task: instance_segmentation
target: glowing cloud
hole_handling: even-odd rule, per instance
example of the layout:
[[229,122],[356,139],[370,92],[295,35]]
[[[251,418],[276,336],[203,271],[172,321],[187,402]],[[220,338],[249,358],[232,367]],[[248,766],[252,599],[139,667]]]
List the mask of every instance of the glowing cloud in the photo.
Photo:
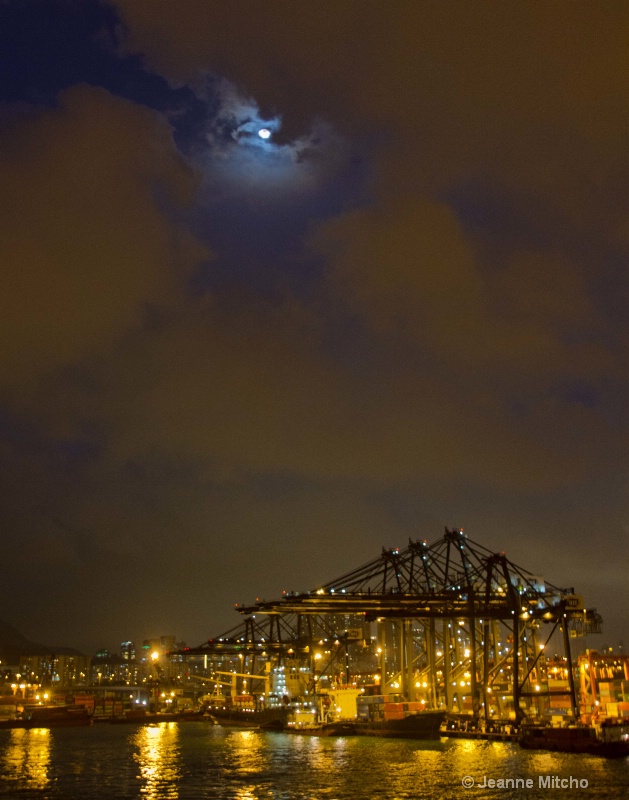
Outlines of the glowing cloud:
[[202,155],[202,168],[212,185],[213,192],[236,194],[244,190],[255,193],[259,189],[266,193],[270,185],[281,189],[284,193],[307,192],[319,186],[323,175],[330,172],[330,168],[344,151],[339,139],[330,126],[316,121],[309,132],[294,141],[281,143],[274,140],[281,127],[281,116],[263,118],[255,101],[240,95],[229,81],[212,79],[208,85],[208,101],[212,95],[216,110],[206,133],[206,147]]

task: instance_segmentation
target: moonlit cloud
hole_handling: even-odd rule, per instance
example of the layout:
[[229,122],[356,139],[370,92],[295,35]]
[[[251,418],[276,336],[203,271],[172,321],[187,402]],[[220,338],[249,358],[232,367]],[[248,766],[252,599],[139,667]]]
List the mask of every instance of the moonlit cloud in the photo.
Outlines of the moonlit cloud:
[[[288,195],[307,195],[315,191],[330,174],[340,169],[347,157],[347,146],[331,125],[319,119],[313,122],[309,131],[290,141],[278,137],[282,130],[282,119],[280,115],[268,118],[263,116],[255,100],[242,96],[235,87],[226,80],[208,80],[206,96],[215,109],[205,134],[206,149],[200,148],[197,154],[197,163],[204,174],[211,191],[233,195],[242,194],[272,203],[284,201]],[[268,136],[260,136],[260,130],[268,130]]]

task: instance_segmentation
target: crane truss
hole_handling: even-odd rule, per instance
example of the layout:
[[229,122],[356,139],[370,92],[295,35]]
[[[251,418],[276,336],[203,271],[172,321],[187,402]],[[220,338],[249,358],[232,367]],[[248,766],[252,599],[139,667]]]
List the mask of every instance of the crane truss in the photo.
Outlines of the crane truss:
[[381,555],[357,569],[310,591],[285,593],[279,601],[257,601],[253,606],[239,606],[238,610],[245,615],[260,614],[363,614],[367,620],[382,618],[443,619],[460,617],[499,620],[511,619],[555,621],[562,619],[574,621],[573,628],[580,633],[599,632],[601,619],[593,609],[584,609],[573,588],[561,588],[542,580],[508,559],[504,553],[495,553],[466,537],[461,529],[446,530],[444,537],[431,545],[424,541],[410,541],[407,549],[383,549]]

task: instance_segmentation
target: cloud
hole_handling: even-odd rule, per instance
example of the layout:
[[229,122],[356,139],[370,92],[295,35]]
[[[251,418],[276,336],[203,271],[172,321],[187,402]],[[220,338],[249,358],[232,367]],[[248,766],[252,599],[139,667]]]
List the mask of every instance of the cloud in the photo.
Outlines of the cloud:
[[[526,6],[347,2],[303,7],[291,2],[200,3],[119,0],[129,51],[140,52],[148,67],[192,88],[202,107],[170,120],[186,145],[186,165],[162,115],[92,87],[78,86],[62,94],[58,106],[2,120],[4,251],[10,254],[0,302],[4,387],[24,388],[14,416],[28,419],[36,432],[26,456],[23,430],[11,438],[3,427],[2,466],[12,479],[2,498],[12,557],[24,564],[23,540],[42,552],[35,560],[38,583],[51,595],[63,563],[68,588],[42,624],[50,625],[77,591],[103,598],[98,616],[111,638],[131,626],[128,605],[150,625],[189,625],[209,636],[228,602],[328,579],[415,533],[435,539],[443,524],[467,526],[475,538],[501,550],[509,539],[525,556],[553,539],[551,580],[569,545],[582,566],[595,557],[592,529],[620,530],[626,507],[626,363],[627,151],[618,120],[626,110],[623,10],[582,11],[584,7]],[[339,183],[359,157],[367,163],[359,178],[339,200]],[[206,247],[188,235],[188,210]],[[121,599],[111,588],[111,575],[129,588]],[[255,132],[263,123],[274,131],[266,143]],[[294,575],[290,587],[277,586],[280,574]],[[188,139],[176,128],[195,119]],[[17,615],[20,593],[10,592]]]
[[[515,428],[502,398],[472,383],[463,390],[453,390],[452,371],[438,372],[409,347],[404,363],[390,361],[390,353],[374,344],[367,363],[348,364],[326,351],[327,328],[313,311],[290,298],[279,304],[241,297],[227,309],[215,301],[183,308],[163,321],[159,329],[140,330],[107,358],[86,366],[86,376],[46,386],[47,408],[38,412],[50,431],[59,428],[59,419],[79,420],[84,429],[100,430],[103,448],[98,461],[115,471],[135,462],[189,463],[206,481],[228,483],[252,475],[294,476],[299,481],[362,482],[369,485],[406,486],[427,480],[484,482],[497,488],[558,485],[574,477],[582,465],[574,448],[556,449]],[[81,426],[65,434],[79,436]]]
[[143,323],[147,305],[168,303],[172,292],[182,285],[194,267],[207,256],[207,250],[172,222],[179,208],[190,202],[195,184],[192,174],[175,152],[168,127],[155,113],[115,97],[104,90],[80,85],[62,93],[57,107],[16,116],[2,130],[2,249],[4,256],[0,296],[0,332],[5,386],[35,380],[45,373],[111,347],[125,332]]
[[503,382],[536,383],[556,380],[562,376],[599,377],[613,370],[615,363],[600,344],[602,323],[598,318],[583,275],[561,253],[512,251],[506,264],[495,270],[483,268],[477,256],[474,239],[467,235],[452,208],[445,204],[420,198],[354,212],[323,224],[313,242],[324,256],[335,291],[345,296],[349,307],[388,337],[409,338],[430,358],[450,363],[454,371],[501,374]]
[[[629,160],[618,123],[629,102],[622,80],[629,64],[621,33],[628,21],[628,10],[606,6],[592,10],[576,5],[568,12],[553,4],[512,8],[493,2],[474,9],[450,5],[389,3],[386,8],[354,2],[303,9],[289,2],[213,4],[211,9],[184,2],[177,4],[120,1],[116,4],[127,27],[126,47],[142,52],[146,64],[178,81],[196,81],[209,70],[223,73],[269,115],[281,116],[283,136],[293,140],[309,131],[314,119],[324,119],[353,149],[358,143],[370,161],[372,206],[332,223],[326,235],[343,237],[345,227],[351,253],[335,274],[345,284],[345,297],[372,313],[380,328],[393,319],[396,289],[377,282],[397,280],[397,320],[410,332],[423,325],[422,338],[444,346],[452,359],[499,366],[521,364],[523,379],[559,363],[572,378],[627,373],[616,354],[609,349],[619,332],[624,341],[628,327],[616,310],[618,296],[627,297],[629,282],[615,265],[627,257],[626,203],[619,188],[629,180]],[[413,267],[413,254],[426,259],[428,248],[437,248],[435,269]],[[391,261],[387,270],[373,270],[374,252]],[[373,222],[387,246],[370,235]],[[365,254],[365,274],[357,258]]]
[[[255,100],[245,95],[226,79],[208,75],[197,82],[196,93],[211,109],[203,141],[197,143],[193,158],[204,178],[207,205],[219,204],[227,199],[237,198],[251,203],[272,205],[306,201],[320,190],[329,178],[346,168],[348,157],[348,146],[331,126],[320,120],[313,120],[309,129],[291,141],[282,136],[282,120],[280,115],[264,116]],[[265,138],[259,135],[261,130],[268,132]]]

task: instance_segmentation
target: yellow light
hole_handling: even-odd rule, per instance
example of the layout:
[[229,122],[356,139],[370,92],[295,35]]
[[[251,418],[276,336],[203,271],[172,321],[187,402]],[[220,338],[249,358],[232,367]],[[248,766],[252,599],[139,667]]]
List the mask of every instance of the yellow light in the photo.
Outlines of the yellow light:
[[157,651],[153,651],[151,654],[151,658],[154,662],[155,661],[159,658],[159,654]]

